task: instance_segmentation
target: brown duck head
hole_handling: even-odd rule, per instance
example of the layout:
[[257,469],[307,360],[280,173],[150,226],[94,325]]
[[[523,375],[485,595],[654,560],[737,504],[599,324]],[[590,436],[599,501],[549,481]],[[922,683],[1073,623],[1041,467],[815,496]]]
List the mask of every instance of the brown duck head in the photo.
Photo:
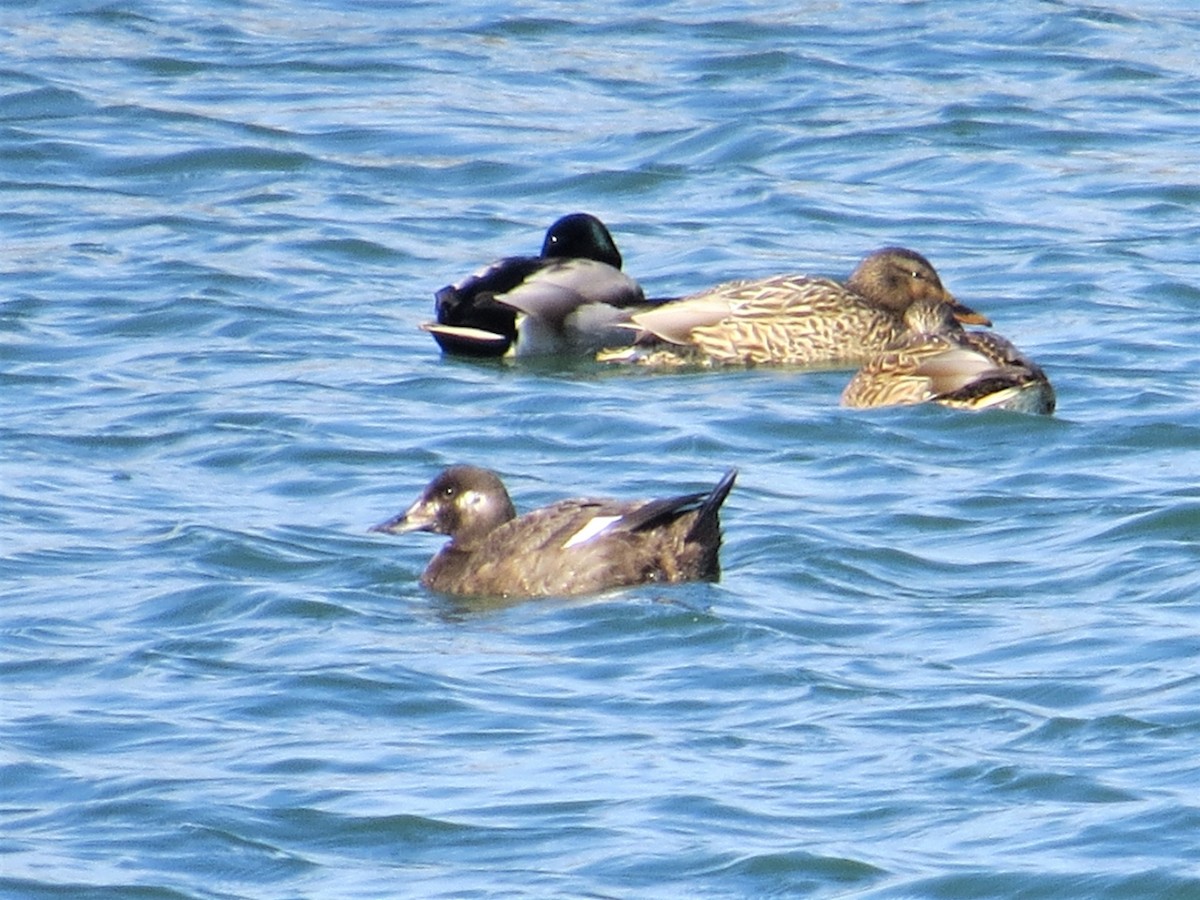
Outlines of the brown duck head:
[[370,531],[397,534],[415,531],[423,531],[447,535],[460,545],[468,545],[481,539],[493,530],[516,516],[515,510],[501,479],[490,470],[468,465],[455,465],[446,469],[433,480],[410,508],[400,515],[372,527]]
[[969,324],[992,325],[988,318],[961,303],[943,286],[935,269],[925,257],[914,251],[898,247],[886,247],[868,255],[859,263],[846,284],[852,290],[882,307],[901,315],[916,301],[933,301],[947,304],[958,321]]

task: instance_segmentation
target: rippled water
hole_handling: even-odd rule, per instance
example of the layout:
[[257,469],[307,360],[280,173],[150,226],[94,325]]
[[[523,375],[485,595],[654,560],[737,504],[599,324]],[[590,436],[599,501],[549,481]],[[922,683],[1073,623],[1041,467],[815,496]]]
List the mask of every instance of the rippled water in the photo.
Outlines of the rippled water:
[[[14,897],[728,896],[1200,897],[1200,642],[1199,217],[1200,13],[1185,4],[797,2],[778,12],[732,4],[489,5],[340,2],[10,3],[0,14],[1,521],[0,893]],[[1060,396],[1055,418],[917,408],[861,413],[836,406],[846,373],[640,373],[564,361],[500,366],[444,360],[415,325],[430,315],[433,290],[501,254],[535,251],[550,220],[582,208],[609,222],[632,274],[660,296],[734,277],[798,270],[844,275],[867,250],[899,242],[931,257],[948,287],[1047,368]],[[703,488],[732,464],[742,473],[726,507],[722,583],[633,589],[592,601],[481,609],[430,596],[415,582],[438,540],[367,535],[366,527],[403,507],[442,465],[463,459],[496,467],[523,509],[579,492],[633,496]]]

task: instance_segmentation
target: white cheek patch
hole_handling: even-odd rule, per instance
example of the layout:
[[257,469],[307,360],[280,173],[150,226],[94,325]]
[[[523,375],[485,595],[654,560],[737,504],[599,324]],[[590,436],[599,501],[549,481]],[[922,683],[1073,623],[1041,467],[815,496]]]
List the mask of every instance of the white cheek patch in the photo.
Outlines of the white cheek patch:
[[624,517],[617,515],[615,516],[597,516],[588,521],[585,525],[562,545],[562,549],[568,549],[583,543],[601,534],[613,524]]
[[464,508],[470,509],[480,507],[486,504],[487,500],[487,496],[477,491],[469,490],[461,494],[457,502]]

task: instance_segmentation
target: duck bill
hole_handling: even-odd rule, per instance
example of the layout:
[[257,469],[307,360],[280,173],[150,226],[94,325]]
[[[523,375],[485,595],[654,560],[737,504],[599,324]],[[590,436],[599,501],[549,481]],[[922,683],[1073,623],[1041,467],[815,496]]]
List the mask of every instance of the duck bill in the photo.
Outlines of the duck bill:
[[422,502],[418,501],[405,512],[397,515],[390,519],[370,527],[367,531],[376,533],[401,534],[418,531],[431,531],[435,523],[432,515]]
[[989,318],[978,312],[966,306],[953,297],[950,298],[951,307],[955,319],[961,323],[991,327],[992,322]]

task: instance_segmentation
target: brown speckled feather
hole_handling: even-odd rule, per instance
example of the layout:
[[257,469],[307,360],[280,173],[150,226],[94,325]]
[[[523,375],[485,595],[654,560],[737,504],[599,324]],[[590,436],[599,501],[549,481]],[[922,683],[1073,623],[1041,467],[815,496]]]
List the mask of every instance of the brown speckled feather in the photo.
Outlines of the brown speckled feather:
[[807,367],[854,366],[892,345],[909,332],[903,313],[915,301],[932,299],[946,304],[967,321],[989,324],[983,317],[958,303],[943,287],[931,265],[917,253],[899,248],[886,248],[865,258],[846,283],[796,274],[726,283],[692,296],[632,315],[630,324],[640,330],[638,342],[644,352],[610,351],[602,359],[658,365],[674,362],[716,364],[776,364]]
[[[841,395],[843,406],[866,408],[934,402],[957,408],[970,409],[998,408],[1045,414],[1053,412],[1056,401],[1052,386],[1041,367],[1024,356],[1009,340],[990,332],[965,332],[950,316],[933,308],[931,315],[937,321],[916,323],[923,331],[906,337],[892,349],[875,355],[856,373]],[[910,322],[928,311],[918,309]]]
[[714,326],[703,326],[692,330],[691,339],[701,352],[716,361],[724,363],[796,365],[808,367],[851,365],[897,340],[904,332],[903,322],[894,312],[873,305],[864,298],[833,281],[807,278],[781,278],[758,284],[759,297],[739,304],[734,315]]

